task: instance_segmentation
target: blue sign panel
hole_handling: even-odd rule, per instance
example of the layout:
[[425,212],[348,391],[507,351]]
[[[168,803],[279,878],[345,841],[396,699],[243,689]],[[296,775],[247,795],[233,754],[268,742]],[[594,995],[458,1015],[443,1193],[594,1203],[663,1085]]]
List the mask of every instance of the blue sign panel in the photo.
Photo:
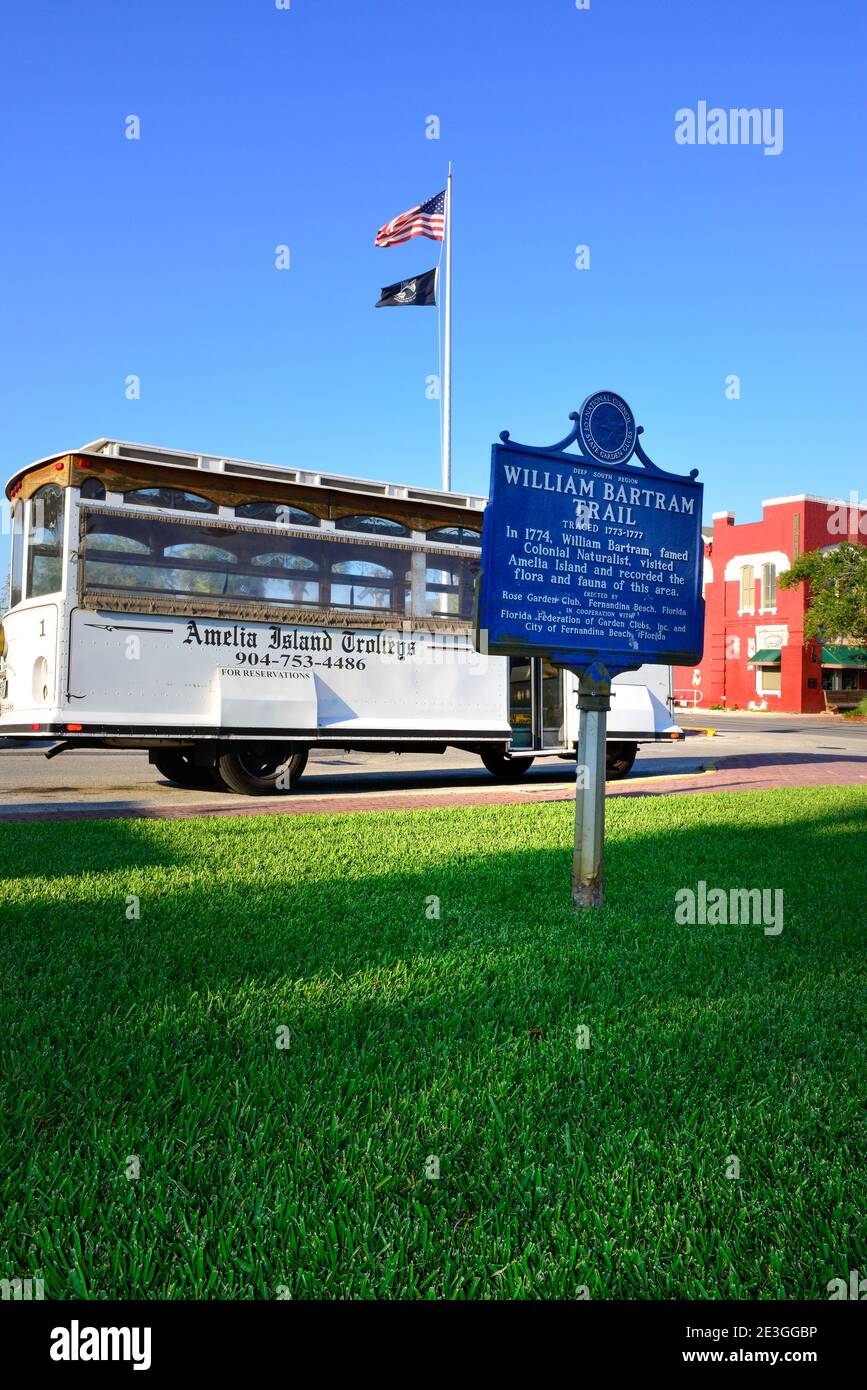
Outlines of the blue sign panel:
[[[686,477],[662,471],[644,454],[629,406],[611,392],[598,392],[574,415],[571,435],[547,449],[514,444],[506,431],[493,447],[489,502],[485,512],[477,616],[480,646],[493,653],[548,655],[556,663],[578,669],[599,661],[613,671],[638,668],[644,662],[691,665],[701,660],[705,606],[701,597],[703,550],[701,531],[703,485],[696,481],[697,469]],[[574,442],[580,442],[581,454],[564,452]]]

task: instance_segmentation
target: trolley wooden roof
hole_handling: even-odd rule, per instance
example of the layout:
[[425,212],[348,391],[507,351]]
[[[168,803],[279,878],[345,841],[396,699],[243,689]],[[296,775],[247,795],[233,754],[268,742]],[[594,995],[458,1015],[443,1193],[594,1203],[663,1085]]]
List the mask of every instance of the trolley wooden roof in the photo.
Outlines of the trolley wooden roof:
[[324,519],[334,519],[364,511],[403,521],[414,529],[426,530],[433,526],[466,525],[479,530],[486,499],[480,496],[383,482],[307,469],[285,467],[213,455],[193,454],[123,441],[99,439],[73,451],[52,455],[18,470],[7,483],[6,496],[26,498],[52,480],[63,486],[79,486],[87,477],[97,475],[109,491],[122,492],[145,486],[175,487],[200,494],[219,505],[234,506],[246,501],[273,501],[294,504]]

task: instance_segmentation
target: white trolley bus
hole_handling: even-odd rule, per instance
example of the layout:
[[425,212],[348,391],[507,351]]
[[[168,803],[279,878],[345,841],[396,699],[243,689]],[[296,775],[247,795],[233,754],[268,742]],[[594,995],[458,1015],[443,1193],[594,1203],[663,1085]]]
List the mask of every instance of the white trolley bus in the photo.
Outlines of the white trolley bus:
[[[102,439],[20,469],[6,486],[13,516],[10,603],[0,626],[0,739],[48,741],[48,756],[79,746],[145,748],[162,776],[186,786],[219,785],[251,795],[295,787],[312,748],[441,752],[450,746],[475,752],[496,778],[517,779],[538,756],[575,758],[578,734],[574,678],[541,660],[491,657],[474,649],[473,602],[485,499]],[[608,775],[626,775],[640,742],[683,737],[671,717],[670,670],[646,667],[616,679],[608,728]]]

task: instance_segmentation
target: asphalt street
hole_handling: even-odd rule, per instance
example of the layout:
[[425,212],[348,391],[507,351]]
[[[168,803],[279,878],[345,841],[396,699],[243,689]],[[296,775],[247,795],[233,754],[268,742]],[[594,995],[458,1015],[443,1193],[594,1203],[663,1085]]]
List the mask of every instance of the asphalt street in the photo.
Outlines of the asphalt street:
[[[0,806],[29,812],[99,807],[147,811],[192,803],[209,807],[224,804],[228,793],[217,789],[190,791],[166,782],[149,763],[145,752],[120,750],[69,751],[49,760],[41,748],[0,749]],[[867,759],[867,724],[820,718],[809,720],[776,716],[703,714],[677,714],[688,735],[683,742],[642,745],[628,781],[638,784],[667,777],[723,769],[728,758],[756,755],[790,755],[799,763],[812,756]],[[297,793],[297,797],[416,790],[444,791],[497,786],[476,756],[450,749],[445,755],[343,753],[335,749],[312,754]],[[574,764],[554,758],[537,761],[520,785],[547,790],[574,783]],[[716,731],[712,736],[698,731],[710,727]]]

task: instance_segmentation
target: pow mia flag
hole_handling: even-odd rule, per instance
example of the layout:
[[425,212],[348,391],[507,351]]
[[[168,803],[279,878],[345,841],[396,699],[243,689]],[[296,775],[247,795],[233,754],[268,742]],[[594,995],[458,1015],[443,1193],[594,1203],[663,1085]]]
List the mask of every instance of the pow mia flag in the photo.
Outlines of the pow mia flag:
[[436,305],[436,268],[417,276],[382,288],[381,297],[374,307],[384,307],[414,305]]

